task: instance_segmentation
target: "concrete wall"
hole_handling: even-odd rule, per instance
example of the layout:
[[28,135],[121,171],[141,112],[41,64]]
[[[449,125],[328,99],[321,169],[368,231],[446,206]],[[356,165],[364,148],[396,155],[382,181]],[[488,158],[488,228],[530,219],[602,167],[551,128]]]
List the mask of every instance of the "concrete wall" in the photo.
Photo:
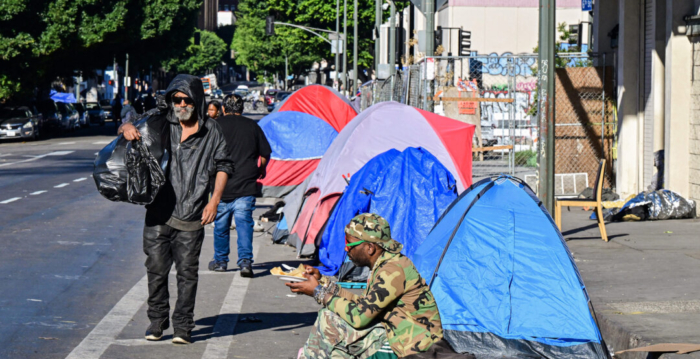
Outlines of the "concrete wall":
[[[458,6],[450,6],[439,11],[437,25],[445,27],[461,27],[472,32],[471,49],[481,54],[526,53],[532,53],[538,43],[539,23],[538,7]],[[557,24],[564,22],[568,25],[573,25],[583,21],[588,21],[589,14],[581,11],[579,2],[578,7],[557,7],[556,20]],[[453,29],[449,40],[445,29],[444,40],[444,46],[448,52],[448,44],[451,43],[453,55],[458,53],[458,33]],[[583,35],[584,43],[587,42],[588,35],[585,31]]]
[[[700,204],[700,37],[694,37],[690,39],[692,50],[691,56],[692,66],[692,75],[690,84],[691,88],[690,116],[689,123],[690,128],[689,131],[689,193],[690,198]],[[700,0],[695,0],[695,13],[700,12]]]

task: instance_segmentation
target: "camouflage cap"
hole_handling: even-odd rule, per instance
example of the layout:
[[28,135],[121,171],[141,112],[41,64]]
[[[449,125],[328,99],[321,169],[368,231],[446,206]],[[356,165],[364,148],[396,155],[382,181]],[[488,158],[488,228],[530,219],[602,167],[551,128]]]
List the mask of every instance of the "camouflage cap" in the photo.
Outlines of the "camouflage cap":
[[368,213],[356,215],[345,228],[345,233],[350,236],[368,242],[376,243],[385,250],[391,253],[399,253],[402,249],[402,244],[392,239],[391,236],[390,226],[384,218],[376,214]]

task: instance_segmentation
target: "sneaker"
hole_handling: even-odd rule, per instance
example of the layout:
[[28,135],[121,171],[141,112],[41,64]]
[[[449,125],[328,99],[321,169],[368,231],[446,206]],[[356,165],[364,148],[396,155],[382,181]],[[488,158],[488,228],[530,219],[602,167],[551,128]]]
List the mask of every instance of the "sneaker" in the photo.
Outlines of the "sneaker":
[[192,340],[191,339],[191,331],[182,329],[175,329],[173,337],[172,342],[176,344],[191,344]]
[[240,274],[242,277],[251,278],[254,276],[252,269],[252,264],[250,260],[242,260],[241,264],[240,265]]
[[161,339],[163,335],[163,331],[169,328],[169,318],[165,318],[152,320],[145,334],[145,339],[151,341],[156,341]]
[[226,272],[227,270],[227,263],[225,262],[218,262],[215,260],[211,260],[213,261],[209,262],[208,269],[211,271],[222,272]]

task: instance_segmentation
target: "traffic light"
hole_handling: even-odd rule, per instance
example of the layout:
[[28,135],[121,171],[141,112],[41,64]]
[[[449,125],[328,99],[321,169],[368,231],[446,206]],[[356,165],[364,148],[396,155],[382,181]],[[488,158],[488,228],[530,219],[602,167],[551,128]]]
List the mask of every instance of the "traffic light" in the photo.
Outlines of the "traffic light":
[[265,32],[267,36],[271,36],[275,35],[274,24],[274,16],[267,16],[266,19],[266,23]]
[[109,80],[108,82],[109,86],[114,86],[114,80]]
[[443,35],[442,27],[441,26],[437,26],[437,30],[435,32],[435,38],[434,44],[436,51],[438,47],[442,45]]
[[137,79],[134,79],[134,85],[137,86],[138,86],[140,81],[139,81],[138,77]]
[[470,50],[471,46],[471,32],[469,31],[461,30],[460,28],[459,33],[459,56],[469,56],[471,52]]

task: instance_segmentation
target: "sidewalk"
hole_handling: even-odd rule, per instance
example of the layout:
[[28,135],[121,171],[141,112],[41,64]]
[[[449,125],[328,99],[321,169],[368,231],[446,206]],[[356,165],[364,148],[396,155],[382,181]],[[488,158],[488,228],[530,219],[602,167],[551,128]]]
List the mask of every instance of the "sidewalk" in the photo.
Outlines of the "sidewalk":
[[[700,219],[684,220],[608,223],[606,227],[610,242],[602,242],[596,222],[588,219],[589,213],[573,207],[570,212],[565,209],[562,214],[562,232],[573,255],[589,292],[606,344],[615,351],[661,343],[700,343],[700,237]],[[618,358],[654,358],[644,353],[624,353]],[[680,358],[680,355],[665,354],[660,358]],[[683,357],[700,358],[700,351]]]

